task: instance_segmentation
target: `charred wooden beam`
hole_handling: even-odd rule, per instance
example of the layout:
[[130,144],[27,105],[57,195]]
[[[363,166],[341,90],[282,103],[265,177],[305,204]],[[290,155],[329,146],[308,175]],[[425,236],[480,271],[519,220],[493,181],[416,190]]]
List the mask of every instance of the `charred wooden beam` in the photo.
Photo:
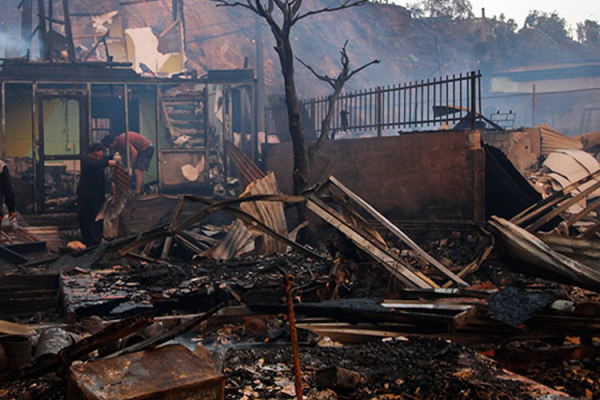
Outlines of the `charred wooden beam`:
[[151,337],[141,342],[135,344],[110,355],[110,358],[151,348],[166,342],[182,334],[187,332],[197,326],[211,317],[223,308],[223,304],[219,304],[203,314],[197,317],[183,323],[157,336]]

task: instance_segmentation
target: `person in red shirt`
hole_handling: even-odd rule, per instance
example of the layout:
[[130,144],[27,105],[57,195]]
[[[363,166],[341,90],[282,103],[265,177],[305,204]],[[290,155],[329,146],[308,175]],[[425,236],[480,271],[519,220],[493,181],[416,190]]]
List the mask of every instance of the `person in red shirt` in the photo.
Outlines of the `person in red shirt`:
[[[154,153],[154,148],[151,141],[142,135],[136,132],[131,131],[128,133],[129,139],[129,146],[131,159],[131,163],[136,180],[136,194],[141,194],[143,187],[143,173],[149,169],[150,163]],[[118,152],[124,157],[127,155],[126,139],[125,132],[115,137],[110,135],[102,139],[102,142],[106,147]]]

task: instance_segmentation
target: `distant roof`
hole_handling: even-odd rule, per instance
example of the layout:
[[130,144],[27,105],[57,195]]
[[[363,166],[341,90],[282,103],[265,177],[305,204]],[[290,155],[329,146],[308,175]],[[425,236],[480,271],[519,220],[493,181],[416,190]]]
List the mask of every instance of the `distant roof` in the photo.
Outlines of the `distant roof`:
[[506,77],[513,81],[532,81],[543,80],[566,79],[589,77],[600,77],[600,61],[594,61],[596,62],[565,64],[543,65],[507,70],[492,74],[492,77]]

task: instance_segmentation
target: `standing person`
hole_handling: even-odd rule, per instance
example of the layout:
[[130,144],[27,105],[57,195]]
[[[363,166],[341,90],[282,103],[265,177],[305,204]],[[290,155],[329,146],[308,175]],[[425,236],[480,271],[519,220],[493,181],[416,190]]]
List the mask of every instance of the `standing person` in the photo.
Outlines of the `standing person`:
[[[131,163],[136,180],[136,194],[139,195],[142,193],[143,185],[143,173],[148,171],[154,152],[154,148],[151,141],[142,135],[136,132],[131,131],[128,133],[129,139],[129,148],[131,159]],[[124,158],[127,153],[126,138],[126,134],[123,133],[115,137],[113,136],[107,136],[102,139],[102,144],[107,147],[120,153]]]
[[16,203],[15,200],[14,190],[12,185],[10,173],[8,167],[4,161],[0,160],[0,225],[4,217],[2,209],[3,204],[6,204],[8,211],[8,216],[9,222],[14,221],[16,215],[15,208]]
[[81,174],[77,190],[78,202],[78,209],[79,225],[84,244],[88,246],[100,244],[102,239],[102,230],[103,225],[101,221],[96,221],[96,217],[104,202],[105,196],[105,168],[116,164],[116,160],[110,160],[108,156],[104,156],[104,146],[99,143],[95,143],[90,146],[86,155],[84,155],[81,161]]

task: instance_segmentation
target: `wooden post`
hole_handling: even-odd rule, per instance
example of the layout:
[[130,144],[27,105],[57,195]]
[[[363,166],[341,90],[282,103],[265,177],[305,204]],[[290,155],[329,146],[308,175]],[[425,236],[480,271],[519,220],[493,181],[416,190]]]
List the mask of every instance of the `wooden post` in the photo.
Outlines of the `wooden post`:
[[73,39],[70,17],[68,0],[63,0],[63,8],[65,27],[65,31],[67,39],[68,50],[69,60],[74,63],[77,61],[74,44]]
[[44,0],[38,0],[38,12],[39,20],[38,25],[39,41],[40,55],[42,59],[48,59],[47,54],[48,55],[47,51],[48,47],[46,41],[47,43],[47,36],[45,14],[45,7]]
[[22,8],[21,31],[21,39],[27,43],[28,53],[29,56],[29,53],[31,41],[32,19],[32,0],[22,0]]

